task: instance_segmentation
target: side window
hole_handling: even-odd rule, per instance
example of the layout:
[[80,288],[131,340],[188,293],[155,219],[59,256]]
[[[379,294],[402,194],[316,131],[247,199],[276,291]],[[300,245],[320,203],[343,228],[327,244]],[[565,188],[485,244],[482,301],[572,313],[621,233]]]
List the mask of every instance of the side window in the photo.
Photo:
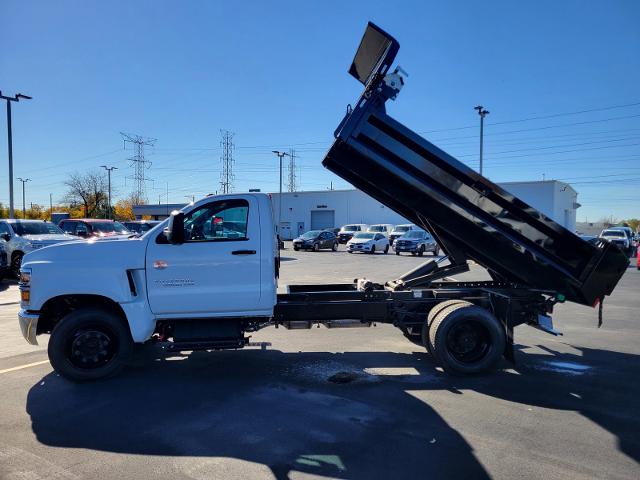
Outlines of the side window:
[[383,236],[380,234],[376,234],[375,236],[375,240],[381,240]]
[[328,234],[323,232],[324,233],[321,233],[319,238],[322,240],[324,240],[328,239]]
[[63,223],[59,226],[64,232],[70,234],[74,234],[75,232],[75,222],[61,222]]
[[79,236],[84,236],[88,235],[88,231],[87,226],[83,223],[78,222],[77,224],[76,222],[75,234]]
[[7,224],[3,222],[0,222],[0,235],[6,234],[11,235],[12,233],[9,228]]
[[186,215],[184,220],[185,236],[185,242],[230,241],[247,240],[248,214],[249,206],[247,200],[237,199],[222,201],[217,201],[202,206]]

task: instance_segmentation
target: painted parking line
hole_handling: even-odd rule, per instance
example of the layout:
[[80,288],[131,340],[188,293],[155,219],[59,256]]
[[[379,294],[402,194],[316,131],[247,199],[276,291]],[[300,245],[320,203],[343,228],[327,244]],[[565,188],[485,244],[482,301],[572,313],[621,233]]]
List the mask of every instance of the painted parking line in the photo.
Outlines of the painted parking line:
[[10,372],[28,368],[34,367],[39,365],[48,364],[50,360],[43,360],[45,361],[41,361],[22,365],[14,367],[1,370],[0,369],[0,374],[2,374]]

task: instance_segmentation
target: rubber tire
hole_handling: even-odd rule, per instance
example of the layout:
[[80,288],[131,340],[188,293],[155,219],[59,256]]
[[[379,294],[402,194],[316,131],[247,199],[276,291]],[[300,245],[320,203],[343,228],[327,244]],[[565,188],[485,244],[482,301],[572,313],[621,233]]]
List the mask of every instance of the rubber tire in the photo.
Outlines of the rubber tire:
[[24,256],[24,254],[20,252],[18,252],[13,254],[12,257],[11,264],[10,268],[12,276],[16,279],[20,279],[20,268],[22,260]]
[[332,246],[332,251],[334,252],[338,250],[338,243],[334,243]]
[[313,246],[313,250],[314,252],[318,252],[319,250],[319,245],[318,243],[314,243]]
[[294,247],[294,251],[298,251],[301,249],[298,247]]
[[387,254],[389,250],[389,245],[386,245],[384,250],[384,254]]
[[418,251],[417,255],[421,257],[422,257],[425,251],[425,249],[424,245],[421,245]]
[[[104,310],[93,308],[84,308],[70,312],[56,324],[51,334],[48,345],[48,354],[50,363],[56,371],[66,378],[76,382],[91,381],[115,375],[120,372],[132,355],[133,345],[129,329],[121,318],[115,314]],[[118,350],[110,362],[103,366],[95,369],[87,370],[76,367],[68,360],[65,352],[68,338],[78,328],[89,321],[93,324],[103,324],[118,339]]]
[[401,254],[399,253],[401,252],[397,251],[394,253],[399,256]]
[[422,329],[421,336],[423,346],[426,348],[430,355],[434,356],[432,347],[429,338],[429,331],[435,317],[441,312],[450,306],[459,304],[472,305],[470,302],[458,299],[451,299],[438,303],[428,312],[427,317]]
[[348,250],[348,253],[351,254],[354,252],[352,250]]
[[[429,329],[429,339],[435,358],[444,370],[448,373],[456,375],[470,375],[483,373],[492,369],[501,358],[505,350],[506,336],[502,325],[490,311],[475,305],[455,304],[444,309],[435,317]],[[480,360],[472,364],[459,362],[454,356],[450,354],[446,346],[446,338],[450,329],[458,322],[468,320],[470,316],[488,331],[491,341],[488,353]]]
[[373,255],[375,254],[376,248],[375,250],[375,245],[372,245],[372,247],[369,253]]

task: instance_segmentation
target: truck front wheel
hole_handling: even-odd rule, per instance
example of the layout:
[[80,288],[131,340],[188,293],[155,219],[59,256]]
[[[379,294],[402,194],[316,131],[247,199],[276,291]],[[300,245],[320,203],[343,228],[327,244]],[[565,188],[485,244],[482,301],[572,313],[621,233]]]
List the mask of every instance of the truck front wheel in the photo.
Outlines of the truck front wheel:
[[132,353],[133,344],[129,330],[120,317],[113,313],[98,309],[90,308],[84,308],[72,312],[63,317],[53,329],[48,346],[48,353],[49,359],[54,369],[63,376],[74,381],[90,381],[114,375],[122,369]]
[[457,303],[440,311],[435,317],[429,329],[429,337],[430,345],[436,359],[446,372],[456,374],[475,374],[485,372],[493,368],[500,359],[505,349],[506,337],[503,327],[496,317],[487,310],[481,307],[464,303]]

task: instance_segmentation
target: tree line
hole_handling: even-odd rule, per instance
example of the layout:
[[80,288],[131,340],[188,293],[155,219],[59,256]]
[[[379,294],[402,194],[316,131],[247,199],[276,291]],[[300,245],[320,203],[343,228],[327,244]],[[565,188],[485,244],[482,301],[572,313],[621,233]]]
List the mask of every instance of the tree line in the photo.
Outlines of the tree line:
[[[71,173],[64,183],[66,190],[64,197],[53,206],[53,212],[68,212],[71,218],[107,218],[109,210],[107,181],[103,173],[97,172],[82,173]],[[112,207],[112,215],[115,220],[121,221],[134,220],[133,206],[143,202],[135,194],[131,194],[127,198],[118,200]],[[51,206],[32,203],[26,207],[24,218],[30,219],[51,220]],[[9,218],[9,207],[0,202],[0,218]],[[23,209],[17,203],[14,207],[14,217],[23,219]],[[112,197],[115,191],[112,187]]]

